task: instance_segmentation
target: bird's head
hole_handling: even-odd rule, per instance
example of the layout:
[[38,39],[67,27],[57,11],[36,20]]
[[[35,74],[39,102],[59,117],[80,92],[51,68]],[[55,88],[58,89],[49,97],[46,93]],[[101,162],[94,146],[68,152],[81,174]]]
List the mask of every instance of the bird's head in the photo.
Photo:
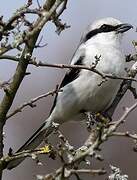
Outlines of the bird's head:
[[92,24],[88,26],[87,30],[85,31],[83,35],[81,43],[82,42],[86,42],[92,39],[101,43],[111,43],[111,41],[120,41],[122,37],[123,34],[130,29],[134,27],[133,26],[127,23],[123,23],[116,19],[109,17],[108,18],[104,18],[96,21]]

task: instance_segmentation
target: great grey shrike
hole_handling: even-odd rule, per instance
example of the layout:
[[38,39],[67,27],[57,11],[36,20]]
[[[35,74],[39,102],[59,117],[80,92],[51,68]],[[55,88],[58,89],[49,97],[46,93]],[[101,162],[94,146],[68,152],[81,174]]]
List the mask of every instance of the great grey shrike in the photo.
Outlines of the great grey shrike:
[[[93,113],[102,112],[110,106],[116,95],[120,86],[121,80],[119,79],[109,79],[100,86],[99,85],[102,81],[102,77],[94,72],[83,69],[70,69],[66,74],[60,86],[61,91],[56,95],[54,103],[52,109],[49,116],[42,125],[29,139],[17,152],[29,149],[34,149],[52,132],[53,128],[52,124],[55,123],[61,124],[75,118],[80,120],[84,118],[84,112],[89,112]],[[75,65],[83,65],[88,67],[93,65],[96,61],[95,57],[100,55],[100,59],[97,64],[96,69],[100,72],[115,75],[119,77],[124,75],[125,62],[125,58],[124,54],[122,50],[121,43],[122,37],[125,32],[133,27],[129,24],[125,23],[125,25],[118,20],[110,17],[102,19],[96,21],[92,24],[88,26],[81,39],[80,44],[75,53],[70,64]],[[8,165],[8,169],[12,169],[22,162],[25,159],[17,159],[19,160],[11,161]]]

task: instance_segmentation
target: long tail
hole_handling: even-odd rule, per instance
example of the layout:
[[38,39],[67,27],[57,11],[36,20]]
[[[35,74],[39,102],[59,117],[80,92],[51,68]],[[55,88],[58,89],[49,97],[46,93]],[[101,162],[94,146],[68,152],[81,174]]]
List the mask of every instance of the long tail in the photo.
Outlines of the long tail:
[[[32,150],[39,146],[41,144],[45,137],[47,137],[51,134],[54,129],[52,125],[52,122],[47,119],[40,127],[41,128],[37,129],[35,133],[27,140],[25,144],[20,147],[16,153],[20,152],[24,150]],[[9,170],[14,168],[20,164],[25,158],[19,158],[21,159],[17,159],[10,162],[9,163],[7,166],[7,170],[8,168]]]

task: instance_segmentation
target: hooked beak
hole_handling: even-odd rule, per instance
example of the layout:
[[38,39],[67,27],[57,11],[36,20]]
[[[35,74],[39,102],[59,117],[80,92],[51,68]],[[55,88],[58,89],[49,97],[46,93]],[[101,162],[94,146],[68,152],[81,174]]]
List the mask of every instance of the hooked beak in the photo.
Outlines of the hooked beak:
[[116,32],[119,33],[123,33],[127,31],[132,28],[134,27],[130,24],[126,23],[122,24],[121,24],[117,26]]

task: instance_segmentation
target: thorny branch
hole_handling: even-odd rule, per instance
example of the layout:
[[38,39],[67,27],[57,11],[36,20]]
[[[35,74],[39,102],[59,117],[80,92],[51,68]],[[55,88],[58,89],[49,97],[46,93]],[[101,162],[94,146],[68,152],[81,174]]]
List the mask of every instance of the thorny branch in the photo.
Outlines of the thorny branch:
[[[83,160],[86,164],[86,157],[91,156],[89,157],[96,158],[99,160],[101,160],[101,159],[96,152],[96,150],[100,148],[101,144],[113,136],[121,136],[128,137],[132,139],[137,140],[137,136],[135,135],[134,135],[127,133],[129,132],[123,133],[116,132],[116,131],[121,124],[123,124],[127,118],[130,113],[137,107],[137,103],[136,103],[131,106],[132,107],[126,108],[124,113],[120,119],[112,123],[107,124],[101,123],[96,126],[98,127],[93,128],[91,131],[90,135],[83,146],[80,148],[76,150],[74,150],[73,146],[71,146],[66,138],[58,131],[57,130],[57,135],[62,139],[64,143],[64,147],[68,148],[67,149],[67,151],[63,151],[66,153],[69,154],[67,161],[63,161],[64,163],[64,165],[58,169],[52,174],[50,174],[42,177],[46,180],[48,176],[49,178],[50,176],[51,180],[55,179],[56,180],[61,179],[62,175],[64,179],[65,178],[68,178],[75,173],[78,175],[82,173],[86,173],[93,175],[98,174],[102,175],[106,173],[107,172],[103,169],[99,169],[95,171],[91,169],[82,169],[84,170],[79,169],[79,165]],[[22,154],[22,157],[25,157],[25,155]]]
[[12,151],[13,150],[9,150],[12,152],[9,152],[9,154],[5,156],[3,156],[0,160],[0,168],[1,168],[5,169],[8,163],[8,162],[13,161],[13,160],[22,158],[26,157],[30,157],[34,160],[35,160],[37,164],[41,165],[41,163],[38,158],[37,156],[41,154],[46,154],[50,156],[52,156],[53,151],[55,153],[53,148],[51,148],[53,147],[49,145],[45,145],[44,147],[38,149],[32,150],[27,150],[20,152],[14,154],[13,156]]
[[[128,133],[125,134],[116,132],[116,131],[120,125],[124,122],[130,113],[137,107],[137,102],[130,107],[126,109],[123,115],[120,119],[109,125],[105,125],[101,123],[98,127],[96,127],[91,131],[90,135],[83,146],[75,151],[75,153],[68,162],[65,162],[64,166],[58,169],[52,174],[50,174],[46,176],[42,179],[47,180],[49,179],[46,177],[50,177],[50,180],[56,180],[61,179],[63,173],[63,178],[67,178],[71,176],[72,174],[72,172],[77,172],[79,175],[79,165],[82,161],[85,162],[86,162],[86,157],[90,156],[92,158],[96,156],[96,150],[100,148],[101,144],[110,138],[110,137],[115,135],[118,136],[130,137],[132,139],[137,139],[136,135],[132,135]],[[82,171],[87,172],[92,172],[92,170],[90,169],[85,169]],[[101,175],[107,172],[105,170],[101,170]],[[97,170],[98,173],[100,170]],[[75,169],[76,167],[76,171]]]
[[[30,9],[28,8],[28,4],[22,7],[9,19],[7,23],[3,22],[3,17],[1,18],[0,41],[4,37],[8,38],[9,36],[9,31],[15,29],[19,25],[22,20],[22,17],[29,13],[34,14],[38,14],[39,17],[38,18],[34,23],[31,23],[27,24],[28,27],[29,28],[21,33],[18,33],[18,40],[16,40],[17,42],[12,43],[14,44],[9,44],[1,47],[0,50],[0,55],[1,55],[12,49],[17,48],[19,48],[19,46],[25,43],[35,34],[37,34],[38,30],[40,32],[44,25],[47,21],[51,20],[58,7],[66,0],[55,0],[57,1],[52,1],[52,3],[45,2],[45,3],[41,9]],[[53,21],[55,24],[56,26],[56,21],[58,20],[58,16],[53,19]],[[66,28],[64,27],[65,28],[59,27],[63,30]],[[61,26],[61,22],[59,25],[58,23],[58,29],[60,24],[60,26]],[[60,14],[61,15],[63,11],[63,8],[62,11]],[[23,20],[25,20],[24,17]]]
[[111,74],[107,74],[99,71],[97,70],[95,65],[94,64],[89,67],[87,67],[83,65],[76,65],[60,64],[52,64],[41,62],[42,61],[37,62],[33,60],[28,63],[35,65],[37,67],[50,67],[64,69],[64,68],[71,69],[83,69],[91,71],[101,76],[103,78],[101,79],[106,79],[107,81],[107,78],[115,79],[128,80],[134,81],[137,82],[137,80],[133,78],[129,77],[119,77]]
[[[133,77],[135,76],[131,75],[123,77],[115,76],[117,75],[108,74],[101,72],[100,71],[96,69],[96,67],[97,63],[96,65],[94,64],[88,67],[83,65],[78,65],[62,64],[52,64],[39,61],[37,62],[35,59],[34,57],[34,59],[29,61],[29,64],[31,64],[37,67],[49,67],[63,69],[82,69],[91,71],[101,76],[102,77],[102,81],[104,82],[108,80],[106,79],[114,79],[127,80],[128,82],[128,79],[131,83],[133,81],[137,82],[137,80]],[[4,56],[0,56],[0,59],[6,59],[18,62],[19,60],[19,58],[13,56],[7,55],[2,55]],[[124,83],[125,85],[125,82]]]
[[36,97],[32,99],[27,102],[25,102],[18,107],[14,110],[12,111],[14,112],[10,112],[6,117],[6,119],[8,119],[13,116],[19,112],[21,112],[26,106],[30,106],[32,108],[36,107],[36,104],[33,104],[38,101],[39,101],[39,100],[44,98],[50,95],[52,96],[57,93],[58,93],[59,89],[58,91],[58,86],[55,90],[49,91],[49,92]]
[[[112,104],[106,111],[107,114],[111,117],[113,114],[116,108],[120,101],[123,97],[127,91],[128,90],[130,90],[132,93],[135,99],[137,98],[137,96],[136,89],[132,87],[132,80],[127,79],[126,81],[126,79],[124,80],[123,81],[115,98]],[[137,62],[135,62],[132,66],[130,69],[129,71],[128,69],[128,77],[135,78],[135,77],[137,73]],[[135,61],[135,59],[133,60]]]
[[[4,157],[3,156],[3,128],[5,124],[7,118],[7,114],[13,102],[19,87],[26,74],[26,70],[28,66],[30,60],[33,53],[33,51],[36,45],[37,40],[42,29],[47,22],[52,20],[55,25],[54,19],[52,19],[55,13],[59,11],[60,13],[60,8],[62,8],[62,4],[66,0],[46,0],[44,1],[42,6],[38,8],[32,9],[31,6],[34,2],[30,0],[28,0],[27,4],[26,4],[15,12],[5,23],[3,15],[0,18],[0,42],[1,40],[0,49],[0,56],[4,55],[6,59],[15,60],[16,60],[16,56],[11,56],[4,53],[8,52],[14,49],[16,50],[17,54],[19,53],[20,55],[18,61],[17,67],[14,74],[12,78],[8,84],[8,88],[5,89],[5,94],[0,104],[0,158]],[[34,18],[32,22],[27,18],[26,14],[36,15],[37,14],[38,16]],[[2,173],[3,167],[0,167],[0,179],[2,179]],[[44,96],[40,97],[36,98],[38,99],[34,99],[34,102],[43,97]],[[27,106],[27,104],[20,106],[20,110],[21,109],[25,106]],[[65,7],[64,8],[60,14],[60,15],[64,12]],[[59,17],[54,18],[57,20]],[[15,113],[14,111],[13,114]]]
[[128,137],[134,140],[137,140],[137,134],[132,134],[127,131],[128,132],[116,132],[112,133],[112,136],[119,136],[124,137]]

